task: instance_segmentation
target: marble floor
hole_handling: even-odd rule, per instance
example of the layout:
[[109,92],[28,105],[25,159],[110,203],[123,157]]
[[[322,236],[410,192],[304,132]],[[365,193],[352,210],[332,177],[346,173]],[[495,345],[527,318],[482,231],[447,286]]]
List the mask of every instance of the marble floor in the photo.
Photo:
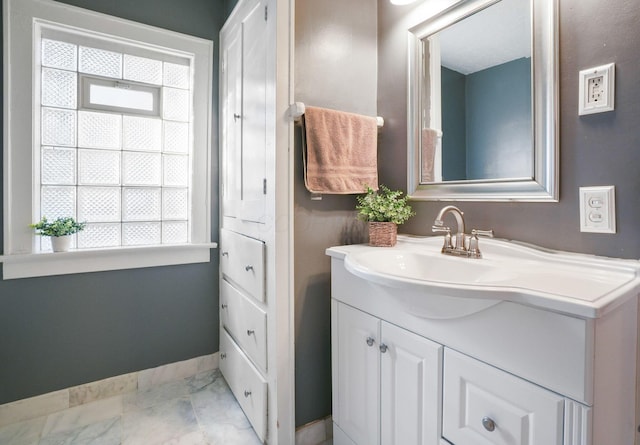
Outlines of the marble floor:
[[0,428],[0,445],[152,445],[156,444],[173,445],[256,445],[261,444],[218,369],[188,378],[70,408],[50,415]]

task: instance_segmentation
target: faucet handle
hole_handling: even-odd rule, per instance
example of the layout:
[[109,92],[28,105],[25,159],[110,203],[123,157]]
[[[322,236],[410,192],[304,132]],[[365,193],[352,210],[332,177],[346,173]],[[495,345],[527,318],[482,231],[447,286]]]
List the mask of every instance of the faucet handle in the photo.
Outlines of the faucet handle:
[[450,250],[453,248],[452,243],[451,230],[449,227],[440,225],[432,225],[432,232],[437,233],[444,233],[444,243],[442,249],[442,253]]
[[435,233],[446,233],[450,234],[451,233],[451,229],[449,227],[441,225],[437,225],[435,223],[432,227],[432,232]]
[[493,230],[486,230],[472,229],[470,238],[469,243],[468,253],[470,258],[483,258],[478,244],[478,236],[488,237],[493,238],[494,234]]
[[479,236],[487,237],[492,238],[494,237],[494,231],[492,230],[488,230],[472,229],[471,234],[472,236],[477,238]]

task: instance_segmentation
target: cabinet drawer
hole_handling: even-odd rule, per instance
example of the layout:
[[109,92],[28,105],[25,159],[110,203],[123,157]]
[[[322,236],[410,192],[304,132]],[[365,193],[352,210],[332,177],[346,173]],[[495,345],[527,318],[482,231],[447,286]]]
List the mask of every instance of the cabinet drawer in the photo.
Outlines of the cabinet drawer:
[[267,317],[265,312],[232,285],[223,279],[221,283],[220,308],[220,316],[222,324],[254,363],[263,370],[267,371],[266,337]]
[[443,437],[455,445],[561,445],[562,441],[564,400],[561,396],[493,367],[446,348],[444,363],[443,416]]
[[258,436],[263,442],[266,437],[267,401],[267,383],[256,368],[252,365],[246,356],[225,330],[221,328],[220,343],[220,369],[228,384]]
[[224,229],[221,229],[220,246],[220,269],[224,277],[252,297],[259,301],[264,301],[265,297],[264,288],[265,283],[264,266],[264,242]]

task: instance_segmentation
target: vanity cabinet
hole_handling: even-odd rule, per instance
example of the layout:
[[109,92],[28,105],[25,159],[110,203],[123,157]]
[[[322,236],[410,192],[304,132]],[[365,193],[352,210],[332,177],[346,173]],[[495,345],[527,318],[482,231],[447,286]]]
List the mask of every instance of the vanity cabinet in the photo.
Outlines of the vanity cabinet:
[[332,305],[333,420],[339,431],[335,445],[369,444],[374,445],[433,445],[437,444],[474,445],[480,444],[503,445],[562,445],[564,397],[533,384],[347,305],[333,300]]
[[[616,302],[609,293],[603,306],[595,307],[593,298],[583,304],[571,299],[569,308],[559,297],[552,297],[551,309],[542,306],[495,299],[492,304],[465,307],[465,297],[450,297],[434,292],[416,292],[409,287],[393,287],[365,279],[347,269],[345,258],[350,253],[367,255],[371,247],[359,245],[330,248],[332,281],[332,356],[334,445],[633,445],[636,441],[636,364],[638,299],[635,290],[625,294]],[[600,273],[609,268],[608,274],[616,273],[608,261],[599,260]],[[487,240],[485,253],[491,258],[493,246]],[[639,265],[626,263],[621,266],[640,269]],[[441,311],[440,305],[448,305],[453,311]],[[522,248],[507,246],[519,255]],[[440,245],[430,241],[429,248]]]
[[416,444],[427,445],[436,443],[439,437],[438,407],[440,402],[440,372],[442,360],[442,346],[349,306],[333,301],[332,306],[333,380],[334,422],[350,440],[344,443],[367,444]]

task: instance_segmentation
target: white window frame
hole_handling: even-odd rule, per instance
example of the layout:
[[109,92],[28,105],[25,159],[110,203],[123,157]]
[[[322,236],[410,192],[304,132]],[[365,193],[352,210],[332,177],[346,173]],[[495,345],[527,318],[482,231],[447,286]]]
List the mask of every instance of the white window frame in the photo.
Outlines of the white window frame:
[[[217,246],[211,240],[211,171],[213,42],[207,40],[121,19],[49,0],[3,0],[4,40],[4,119],[3,152],[4,212],[3,217],[4,253],[0,258],[3,263],[3,279],[19,278],[204,262],[210,262],[210,249]],[[39,171],[39,139],[35,139],[40,126],[40,104],[36,103],[40,80],[39,66],[41,29],[49,26],[58,26],[70,31],[107,39],[111,36],[130,44],[143,43],[158,51],[169,51],[193,59],[193,151],[191,159],[192,182],[190,226],[191,240],[188,244],[82,250],[60,253],[36,253],[36,235],[28,225],[35,221],[34,202],[39,181],[36,176]]]
[[[78,77],[79,88],[78,109],[85,110],[104,111],[133,114],[138,116],[161,117],[160,109],[161,107],[161,92],[162,86],[158,85],[156,86],[140,85],[133,81],[118,79],[111,79],[101,78],[97,76],[80,73]],[[154,105],[152,110],[145,110],[137,108],[131,108],[112,105],[107,105],[91,103],[91,86],[99,86],[113,88],[123,87],[128,90],[148,93],[152,95]]]

